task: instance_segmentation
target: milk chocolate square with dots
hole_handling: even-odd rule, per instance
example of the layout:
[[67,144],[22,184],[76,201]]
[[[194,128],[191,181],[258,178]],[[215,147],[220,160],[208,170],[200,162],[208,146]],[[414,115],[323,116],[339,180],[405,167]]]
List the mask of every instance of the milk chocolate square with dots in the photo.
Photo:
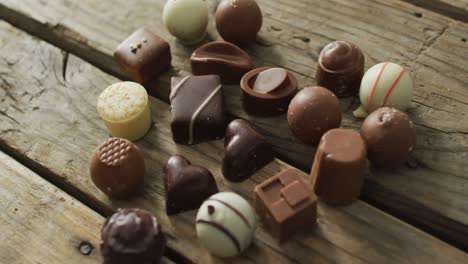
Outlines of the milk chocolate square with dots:
[[226,123],[223,100],[222,87],[219,76],[215,75],[205,75],[199,76],[173,77],[171,81],[171,92],[169,97],[171,106],[171,128],[174,141],[180,144],[193,144],[205,141],[222,138],[224,134]]
[[171,66],[171,55],[169,43],[147,29],[141,28],[133,33],[118,46],[114,53],[114,58],[123,69],[129,76],[133,80],[140,83],[144,83],[156,77]]
[[316,214],[317,198],[305,183],[299,171],[295,169],[287,169],[256,186],[255,191],[255,206],[266,230],[267,230],[281,242],[285,241],[292,235],[315,226],[316,218]]

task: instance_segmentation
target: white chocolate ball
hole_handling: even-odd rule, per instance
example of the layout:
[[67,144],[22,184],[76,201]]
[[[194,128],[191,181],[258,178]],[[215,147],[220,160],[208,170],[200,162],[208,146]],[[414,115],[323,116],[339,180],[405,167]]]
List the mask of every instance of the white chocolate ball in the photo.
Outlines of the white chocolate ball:
[[394,107],[404,112],[409,106],[412,98],[413,86],[413,81],[407,69],[395,63],[385,62],[372,66],[365,74],[361,82],[360,91],[360,95],[361,107],[353,114],[358,117],[364,117],[378,108],[385,106]]
[[123,138],[134,141],[144,136],[150,128],[152,123],[149,105],[148,102],[148,95],[144,87],[137,83],[133,82],[120,82],[109,86],[99,96],[97,104],[97,109],[101,117],[105,123],[111,135],[115,137]]
[[249,203],[239,195],[231,192],[221,192],[212,196],[201,205],[196,217],[196,229],[198,237],[209,251],[214,255],[221,257],[232,257],[238,255],[243,251],[251,244],[257,223],[255,212]]
[[163,21],[168,31],[177,38],[184,44],[195,44],[203,40],[206,34],[206,27],[207,29],[209,10],[207,1],[203,0],[168,0],[165,5],[163,11]]

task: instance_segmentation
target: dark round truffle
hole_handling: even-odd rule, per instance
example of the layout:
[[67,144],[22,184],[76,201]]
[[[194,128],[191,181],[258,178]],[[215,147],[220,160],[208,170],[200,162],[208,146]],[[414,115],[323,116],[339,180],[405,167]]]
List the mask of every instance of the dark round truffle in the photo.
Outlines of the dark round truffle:
[[144,178],[145,168],[143,156],[137,146],[128,140],[114,137],[108,139],[97,148],[91,158],[90,165],[90,173],[92,180],[97,187],[107,195],[112,198],[122,199],[130,196],[140,189],[143,184]]
[[416,143],[416,131],[414,126],[407,114],[394,108],[386,107],[382,107],[371,113],[364,121],[361,128],[361,135],[366,142],[368,147],[368,158],[372,164],[379,167],[392,168],[403,164],[409,158],[410,154],[413,150]]
[[289,105],[288,114],[288,120],[289,126],[295,136],[305,143],[311,145],[318,143],[322,135],[329,130],[335,128],[339,127],[341,123],[342,113],[339,101],[335,95],[328,89],[318,86],[305,88],[298,92]]
[[254,41],[262,25],[262,15],[259,7],[255,0],[223,0],[217,8],[215,16],[217,29],[222,38],[227,41],[240,44]]
[[165,237],[161,230],[161,226],[155,216],[145,210],[137,209],[123,209],[111,216],[105,223],[101,231],[101,238],[102,240],[101,249],[104,261],[103,264],[131,264],[140,263],[155,264],[159,263],[164,251],[166,242]]
[[329,44],[323,48],[320,54],[316,74],[317,84],[333,91],[338,97],[346,97],[356,94],[359,90],[360,85],[364,72],[364,65],[365,59],[361,50],[356,46],[350,43],[342,41],[336,41]]

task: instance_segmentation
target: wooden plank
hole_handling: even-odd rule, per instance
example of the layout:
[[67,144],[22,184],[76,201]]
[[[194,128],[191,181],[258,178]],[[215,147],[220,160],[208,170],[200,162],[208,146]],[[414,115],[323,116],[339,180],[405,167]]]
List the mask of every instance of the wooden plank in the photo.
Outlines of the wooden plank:
[[[43,263],[51,264],[76,263],[102,263],[99,246],[100,242],[100,230],[105,219],[100,215],[48,182],[4,153],[0,151],[0,193],[2,197],[0,201],[0,263],[9,264],[30,264]],[[163,264],[172,264],[170,260],[163,258]]]
[[223,260],[211,257],[196,238],[194,227],[195,211],[170,217],[165,214],[162,176],[162,167],[170,155],[178,153],[187,157],[195,164],[203,164],[214,174],[220,189],[237,191],[252,202],[253,186],[289,166],[277,160],[271,163],[247,181],[237,184],[226,182],[221,173],[220,164],[223,151],[223,141],[215,141],[192,146],[177,145],[173,143],[169,126],[170,113],[168,105],[154,98],[150,100],[155,125],[144,139],[136,142],[145,154],[148,175],[144,192],[133,200],[124,202],[110,201],[92,184],[88,171],[88,159],[94,148],[108,136],[104,125],[99,119],[95,106],[98,94],[108,85],[118,80],[106,74],[74,56],[63,53],[57,48],[26,35],[4,23],[0,23],[1,48],[10,51],[1,54],[0,74],[2,99],[0,115],[0,147],[4,149],[56,183],[62,185],[67,189],[81,194],[82,199],[94,207],[109,211],[119,207],[136,206],[150,210],[156,214],[168,235],[168,244],[195,263],[248,263],[324,263],[335,262],[358,263],[394,263],[395,260],[402,263],[422,262],[427,261],[443,263],[449,260],[455,263],[463,263],[468,259],[468,255],[416,229],[401,222],[362,202],[357,202],[347,207],[330,207],[319,203],[318,214],[318,227],[313,231],[307,232],[280,246],[261,228],[257,230],[254,245],[238,258]]
[[[468,110],[467,42],[468,26],[408,4],[393,0],[368,1],[364,0],[351,1],[347,0],[316,1],[312,7],[307,0],[290,1],[284,0],[277,1],[259,0],[265,16],[263,29],[256,44],[246,47],[248,53],[252,55],[257,65],[278,65],[294,70],[302,86],[313,84],[318,53],[325,44],[334,39],[346,39],[359,45],[366,52],[366,67],[381,61],[396,61],[410,67],[416,83],[414,106],[410,113],[417,124],[418,144],[415,152],[418,168],[400,168],[394,171],[372,171],[364,190],[364,198],[464,249],[468,249],[468,192],[466,192],[468,167],[464,165],[468,149],[468,129],[467,114]],[[154,83],[147,86],[152,94],[167,101],[170,77],[182,71],[189,71],[188,56],[195,47],[184,47],[168,35],[161,24],[160,16],[164,1],[141,0],[136,4],[126,0],[103,1],[85,0],[81,1],[63,0],[52,1],[28,0],[18,2],[14,0],[0,0],[0,16],[19,27],[77,55],[115,75],[123,76],[111,58],[112,49],[133,30],[141,26],[148,26],[171,42],[174,68]],[[314,149],[303,145],[293,137],[287,125],[285,116],[270,118],[256,118],[246,115],[241,106],[238,87],[233,86],[224,88],[228,111],[233,115],[252,120],[273,144],[279,157],[305,170],[310,168]],[[342,100],[343,109],[346,110],[343,123],[345,127],[360,128],[361,121],[354,119],[351,114],[357,103],[352,100]],[[211,39],[219,39],[211,23],[209,33]],[[424,17],[418,18],[413,13],[424,13]]]
[[[431,1],[423,0],[402,0],[404,1],[424,8],[444,15],[464,22],[468,22],[468,0],[429,0]],[[423,13],[414,13],[418,16],[423,15]]]

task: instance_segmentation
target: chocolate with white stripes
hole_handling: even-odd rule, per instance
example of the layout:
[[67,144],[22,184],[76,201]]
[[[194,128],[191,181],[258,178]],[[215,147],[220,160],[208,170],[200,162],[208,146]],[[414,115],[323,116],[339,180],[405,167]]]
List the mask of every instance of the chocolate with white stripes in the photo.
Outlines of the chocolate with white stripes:
[[171,128],[174,141],[180,144],[193,144],[205,141],[222,138],[226,124],[222,91],[222,87],[219,76],[215,75],[204,75],[199,76],[173,77],[171,81],[171,91],[170,95],[171,113]]
[[380,107],[388,106],[403,111],[409,108],[412,97],[413,85],[412,79],[407,69],[395,63],[385,62],[373,66],[366,72],[361,82],[360,91],[360,97],[361,105],[353,114],[359,118],[364,118],[369,114]]
[[212,196],[203,203],[198,212],[196,218],[196,226],[197,236],[211,253],[219,257],[232,257],[238,255],[248,247],[252,241],[257,222],[254,210],[248,202],[238,194],[231,192],[222,192]]
[[316,210],[317,204],[317,199],[304,180],[297,169],[287,169],[272,177],[255,187],[255,207],[263,223],[264,228],[268,231],[281,242],[285,241],[293,234],[309,230],[315,226],[317,214]]

